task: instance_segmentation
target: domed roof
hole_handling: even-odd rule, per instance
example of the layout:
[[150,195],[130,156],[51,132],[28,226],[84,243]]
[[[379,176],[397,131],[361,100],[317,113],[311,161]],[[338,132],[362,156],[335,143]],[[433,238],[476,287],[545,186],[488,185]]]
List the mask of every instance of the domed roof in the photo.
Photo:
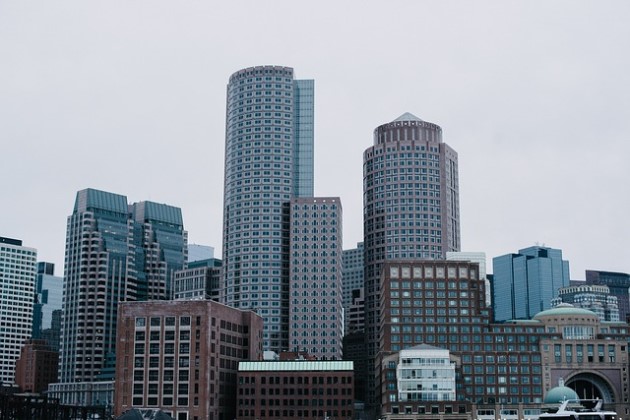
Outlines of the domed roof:
[[561,303],[555,307],[544,311],[540,312],[534,316],[534,319],[537,319],[541,317],[554,316],[582,315],[587,315],[597,317],[595,313],[589,310],[581,308],[575,307],[568,303]]
[[544,404],[558,404],[565,400],[574,400],[579,398],[576,392],[572,389],[564,385],[560,385],[551,389],[550,389],[544,399]]

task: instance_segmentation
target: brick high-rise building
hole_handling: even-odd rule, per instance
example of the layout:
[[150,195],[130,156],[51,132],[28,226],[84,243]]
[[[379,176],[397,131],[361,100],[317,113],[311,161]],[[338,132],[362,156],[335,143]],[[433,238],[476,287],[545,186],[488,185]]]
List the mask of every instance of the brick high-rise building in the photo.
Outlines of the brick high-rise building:
[[[458,164],[457,153],[442,140],[442,130],[438,125],[424,121],[408,112],[393,121],[382,125],[374,129],[374,144],[363,153],[364,220],[366,335],[370,371],[369,378],[373,378],[375,373],[374,359],[377,351],[380,289],[379,282],[383,264],[389,260],[412,260],[445,258],[447,251],[460,251],[460,230]],[[367,401],[377,405],[374,383],[368,385]]]

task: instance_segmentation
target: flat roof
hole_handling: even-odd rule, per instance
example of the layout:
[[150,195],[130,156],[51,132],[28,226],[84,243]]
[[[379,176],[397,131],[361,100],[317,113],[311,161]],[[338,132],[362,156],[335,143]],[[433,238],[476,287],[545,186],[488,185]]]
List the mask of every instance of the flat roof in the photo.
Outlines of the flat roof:
[[353,371],[354,369],[352,361],[308,361],[297,360],[295,361],[249,361],[239,362],[238,371]]

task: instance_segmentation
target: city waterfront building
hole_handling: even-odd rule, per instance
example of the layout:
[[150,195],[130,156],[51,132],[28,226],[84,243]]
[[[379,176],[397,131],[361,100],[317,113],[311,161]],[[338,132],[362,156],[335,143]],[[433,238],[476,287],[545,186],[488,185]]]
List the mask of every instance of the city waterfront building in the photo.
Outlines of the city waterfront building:
[[113,382],[116,345],[116,317],[119,302],[152,299],[168,299],[171,295],[171,275],[177,269],[181,269],[185,263],[187,235],[183,227],[181,209],[164,204],[142,202],[129,205],[125,196],[92,189],[85,189],[77,193],[73,214],[68,217],[63,295],[62,326],[58,383],[50,386],[51,396],[62,398],[64,404],[93,405],[96,397],[102,402],[101,390],[107,391]]
[[354,419],[354,394],[353,365],[352,361],[288,360],[283,361],[247,361],[238,363],[238,394],[236,419],[260,420],[285,418],[311,420],[332,419]]
[[[383,407],[382,411],[390,417],[399,414],[409,415],[414,413],[437,414],[426,408],[438,401],[456,401],[456,359],[452,360],[448,350],[424,344],[420,344],[391,354],[383,359],[382,367],[384,371],[381,395],[383,396],[381,403]],[[398,400],[394,404],[389,398],[391,388],[398,392]],[[466,412],[466,408],[460,410],[458,405],[456,413],[461,415],[460,411]],[[450,414],[454,413],[452,404]],[[403,406],[401,410],[399,404]]]
[[[349,334],[350,317],[353,316],[353,329],[360,323],[363,327],[364,311],[362,307],[360,314],[355,310],[350,316],[351,306],[354,305],[357,299],[361,299],[361,305],[363,305],[364,287],[364,250],[363,243],[361,242],[353,249],[343,250],[342,261],[342,282],[344,318],[344,334]],[[363,318],[360,322],[355,318],[359,316]]]
[[246,360],[260,360],[262,356],[262,318],[251,311],[243,311],[209,300],[126,302],[120,304],[118,314],[118,335],[119,347],[116,364],[116,390],[114,405],[114,414],[119,415],[130,409],[160,409],[177,420],[226,419],[236,419],[237,373],[239,362]]
[[[374,144],[363,153],[364,221],[366,342],[369,360],[370,372],[369,379],[375,376],[378,335],[380,290],[379,285],[382,266],[386,261],[403,259],[412,260],[445,258],[448,251],[460,251],[459,183],[457,153],[442,140],[442,130],[438,125],[424,121],[408,112],[395,120],[377,127],[374,131]],[[368,401],[374,405],[378,402],[377,389],[372,382],[368,387]]]
[[630,314],[630,274],[626,273],[594,270],[586,270],[586,283],[594,285],[603,285],[608,286],[611,294],[617,298],[617,302],[619,306],[619,316],[622,321],[628,322],[628,317]]
[[2,323],[0,330],[0,383],[3,388],[15,384],[15,364],[20,355],[20,350],[25,341],[31,338],[33,319],[33,308],[35,297],[37,266],[37,251],[33,248],[23,246],[21,240],[4,237],[0,237],[0,308]]
[[187,268],[174,272],[174,300],[197,299],[207,299],[220,301],[220,287],[222,268],[221,260],[212,258],[204,260],[197,260],[189,263]]
[[61,311],[62,307],[63,277],[54,276],[54,264],[47,262],[37,262],[37,268],[36,291],[36,300],[34,307],[32,339],[50,339],[49,345],[58,351],[59,337],[52,334],[60,335],[60,331],[54,324],[53,318],[55,311]]
[[254,309],[265,319],[263,337],[265,349],[279,353],[291,348],[289,343],[290,235],[290,201],[295,197],[313,197],[314,85],[313,80],[295,80],[293,68],[277,66],[260,66],[239,70],[230,77],[227,90],[223,239],[223,299],[226,304],[242,309]]
[[534,246],[522,249],[516,254],[508,254],[493,258],[493,273],[492,288],[494,321],[502,321],[516,319],[530,319],[539,312],[551,308],[553,299],[558,296],[559,288],[570,286],[569,273],[569,262],[562,259],[562,250],[539,246]]
[[44,340],[30,339],[25,342],[21,349],[19,358],[16,363],[15,381],[21,392],[36,393],[41,393],[47,390],[49,384],[55,382],[57,378],[58,365],[59,359],[59,352],[54,349]]
[[290,322],[289,329],[290,347],[292,351],[306,350],[312,355],[322,359],[342,359],[343,329],[342,285],[342,206],[338,197],[326,197],[308,198],[302,197],[291,199],[290,223],[291,229],[290,240],[291,246],[290,269]]
[[599,285],[583,284],[586,282],[581,282],[571,281],[571,286],[560,288],[558,292],[558,297],[552,300],[552,306],[557,306],[563,303],[569,303],[576,307],[587,309],[597,314],[601,321],[620,322],[618,300],[616,296],[611,295],[609,287],[604,285]]
[[[402,261],[389,261],[385,264],[381,280],[381,317],[378,365],[380,377],[376,379],[380,385],[383,411],[375,414],[387,419],[450,418],[488,419],[493,418],[537,418],[546,394],[562,379],[580,395],[601,399],[622,414],[630,410],[626,369],[629,328],[625,323],[600,321],[595,313],[566,304],[539,313],[529,320],[516,320],[499,323],[491,322],[490,310],[485,304],[485,282],[478,278],[478,267],[476,263],[455,261]],[[396,352],[412,349],[419,345],[428,345],[448,350],[452,360],[456,362],[456,402],[416,403],[404,400],[396,384]]]

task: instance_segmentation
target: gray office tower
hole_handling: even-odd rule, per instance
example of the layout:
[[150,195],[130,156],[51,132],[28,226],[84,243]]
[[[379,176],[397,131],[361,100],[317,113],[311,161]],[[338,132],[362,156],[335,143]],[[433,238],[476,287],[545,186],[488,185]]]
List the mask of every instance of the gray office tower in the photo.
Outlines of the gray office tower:
[[38,262],[37,267],[36,290],[36,299],[33,310],[33,321],[32,338],[37,339],[46,339],[51,347],[58,352],[59,349],[59,339],[60,331],[56,322],[59,317],[62,307],[63,277],[54,276],[54,264],[47,262]]
[[[365,151],[363,157],[364,193],[364,224],[366,336],[369,366],[368,382],[374,379],[374,360],[378,342],[379,306],[381,270],[383,263],[392,259],[401,260],[445,259],[447,251],[460,251],[458,163],[457,153],[442,140],[442,130],[438,125],[424,121],[408,112],[393,121],[382,125],[374,129],[374,144]],[[374,383],[368,383],[367,402],[374,402],[375,392]]]
[[292,67],[262,66],[243,69],[231,75],[227,89],[226,138],[224,193],[223,265],[223,298],[225,304],[242,309],[253,309],[264,318],[263,349],[278,352],[289,349],[289,327],[290,202],[294,197],[313,197],[313,98],[314,82],[310,80],[295,80]]
[[[63,312],[59,383],[82,383],[113,379],[113,356],[115,351],[117,308],[120,301],[167,299],[171,296],[170,283],[173,271],[182,268],[186,260],[187,233],[183,229],[181,210],[172,206],[150,202],[142,202],[128,205],[126,196],[90,189],[77,192],[73,214],[68,217],[63,294]],[[83,396],[67,394],[62,395],[62,401],[90,404]],[[50,386],[55,391],[68,391],[71,387]]]
[[502,321],[520,319],[530,319],[540,312],[551,308],[553,299],[557,297],[560,288],[569,286],[569,262],[562,259],[562,250],[538,246],[535,246],[519,250],[517,254],[508,254],[493,258],[492,301],[494,317],[495,321]]

